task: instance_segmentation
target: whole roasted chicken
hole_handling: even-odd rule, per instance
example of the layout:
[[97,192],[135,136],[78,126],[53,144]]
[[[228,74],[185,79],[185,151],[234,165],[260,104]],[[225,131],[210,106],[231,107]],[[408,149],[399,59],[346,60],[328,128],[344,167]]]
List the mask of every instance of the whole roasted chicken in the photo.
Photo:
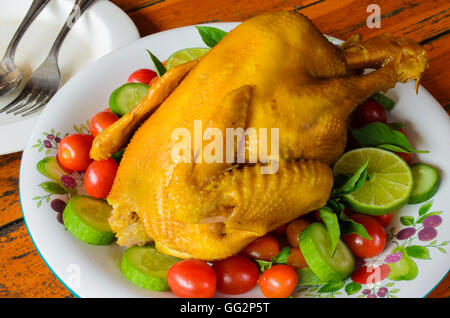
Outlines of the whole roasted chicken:
[[[332,189],[333,177],[330,167],[344,151],[349,114],[363,101],[373,94],[394,87],[396,83],[414,79],[418,81],[428,65],[426,54],[422,47],[410,40],[383,35],[362,42],[360,36],[353,36],[340,47],[331,44],[305,16],[288,10],[253,17],[235,28],[202,58],[171,69],[151,87],[147,96],[129,113],[95,138],[90,156],[96,160],[106,158],[121,148],[126,147],[113,187],[107,199],[113,207],[110,223],[118,238],[118,243],[125,246],[140,245],[153,241],[159,251],[179,257],[209,260],[225,258],[240,251],[253,240],[298,217],[325,205]],[[202,137],[208,127],[218,128],[225,135],[227,128],[279,129],[277,171],[271,174],[261,174],[261,168],[274,158],[260,154],[261,140],[246,143],[246,158],[257,156],[257,163],[217,162],[195,162],[205,146],[191,148],[188,162],[173,159],[173,150],[178,142],[171,137],[176,128],[185,128],[194,136],[195,121],[200,122]],[[372,72],[362,75],[354,70],[373,68]]]

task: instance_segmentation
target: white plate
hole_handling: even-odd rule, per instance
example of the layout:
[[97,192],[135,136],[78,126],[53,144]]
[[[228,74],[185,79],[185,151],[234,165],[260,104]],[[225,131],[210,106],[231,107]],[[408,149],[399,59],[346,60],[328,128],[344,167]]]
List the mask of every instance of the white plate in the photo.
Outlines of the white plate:
[[[59,65],[61,73],[61,86],[76,73],[94,60],[116,49],[131,43],[140,37],[138,30],[130,18],[115,5],[108,1],[100,0],[95,3],[87,10],[69,33],[61,48],[59,56]],[[59,0],[50,2],[35,20],[25,33],[17,48],[15,61],[24,75],[24,79],[19,87],[12,93],[6,96],[0,97],[0,108],[6,105],[16,97],[25,85],[32,72],[42,63],[69,13],[75,1],[69,0]],[[29,118],[23,119],[19,116],[7,115],[1,113],[0,118],[0,136],[9,136],[0,140],[0,155],[23,150],[24,145],[31,130],[37,119],[38,114]],[[2,57],[13,35],[26,13],[31,3],[30,0],[2,1],[0,13],[0,56]]]
[[[34,169],[37,162],[45,156],[44,151],[38,152],[39,146],[34,148],[39,139],[45,138],[44,133],[74,133],[73,124],[79,125],[104,108],[112,91],[125,82],[127,77],[133,70],[144,67],[150,67],[151,63],[146,49],[149,49],[162,60],[178,49],[205,46],[193,26],[163,32],[146,37],[100,59],[78,74],[59,91],[42,113],[28,140],[23,154],[20,175],[20,194],[23,213],[30,235],[42,257],[57,277],[76,295],[83,297],[170,297],[174,295],[170,292],[162,293],[148,291],[135,286],[122,276],[119,267],[122,249],[114,244],[105,247],[91,246],[76,239],[57,222],[55,213],[45,201],[40,208],[36,207],[38,201],[32,198],[47,195],[38,185],[47,180]],[[450,136],[450,119],[436,100],[421,86],[418,95],[415,94],[414,83],[399,85],[388,93],[398,102],[395,109],[389,113],[391,121],[404,121],[410,139],[417,148],[430,150],[430,154],[420,154],[416,156],[417,160],[431,164],[438,168],[442,181],[439,191],[433,199],[432,211],[450,209],[450,161],[450,150],[448,136]],[[388,296],[409,297],[422,297],[430,291],[448,271],[449,257],[436,247],[425,248],[430,254],[431,260],[413,259],[419,268],[418,276],[412,281],[392,281],[386,278],[378,283],[375,289],[382,287],[389,288]],[[420,205],[407,205],[397,213],[392,223],[394,234],[402,227],[399,220],[400,216],[410,215],[416,218]],[[341,286],[340,290],[330,293],[320,293],[314,288],[299,291],[296,296],[333,297],[346,297],[345,287]],[[444,214],[441,215],[444,220],[438,228],[437,245],[450,240],[450,221]],[[374,259],[366,260],[368,264],[380,265],[395,246],[393,241],[404,242],[393,239],[389,241],[384,254]],[[212,25],[227,31],[238,25],[235,23],[217,23]],[[257,288],[243,296],[250,297],[263,296]],[[424,246],[430,243],[414,239],[407,244]],[[360,290],[351,296],[366,297],[362,292],[368,286],[361,286]],[[54,155],[56,151],[52,148],[49,152]],[[353,284],[353,291],[359,287]],[[444,244],[441,248],[448,249]]]

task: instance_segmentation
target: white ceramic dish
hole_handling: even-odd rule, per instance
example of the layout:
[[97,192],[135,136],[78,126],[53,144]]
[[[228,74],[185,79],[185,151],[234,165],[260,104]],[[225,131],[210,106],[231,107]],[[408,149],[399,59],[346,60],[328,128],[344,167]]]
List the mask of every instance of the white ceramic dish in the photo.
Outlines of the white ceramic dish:
[[[116,49],[135,41],[140,37],[137,28],[129,17],[112,2],[101,0],[93,4],[74,26],[64,42],[59,55],[59,63],[62,79],[61,86],[76,73],[82,69],[92,61]],[[24,76],[22,83],[13,93],[0,98],[0,108],[6,105],[16,97],[25,85],[30,75],[43,61],[47,55],[58,33],[65,21],[75,1],[67,0],[52,1],[47,5],[25,33],[17,48],[15,61]],[[0,140],[0,155],[22,150],[38,115],[23,119],[21,116],[6,115],[2,113],[0,117],[0,136],[9,136]],[[31,0],[2,1],[0,13],[0,54],[2,57],[12,36],[25,15],[31,3]]]
[[[119,267],[122,251],[120,247],[114,244],[102,247],[88,245],[76,239],[57,222],[55,213],[44,199],[38,209],[37,202],[46,194],[38,185],[46,180],[35,168],[37,162],[45,156],[45,151],[38,152],[39,146],[32,147],[48,133],[57,134],[74,133],[73,124],[79,125],[104,108],[112,91],[126,81],[127,77],[133,70],[152,65],[145,49],[149,49],[162,60],[178,49],[205,46],[193,26],[161,32],[141,39],[100,59],[72,78],[56,95],[42,113],[28,140],[23,154],[20,176],[20,194],[23,213],[28,229],[37,249],[54,274],[76,295],[82,297],[174,297],[170,292],[161,293],[148,291],[135,286],[122,276]],[[390,121],[403,121],[411,141],[419,149],[427,149],[431,153],[416,155],[417,160],[437,167],[441,177],[441,185],[438,193],[434,196],[431,211],[446,211],[450,206],[450,181],[450,150],[448,136],[450,136],[450,119],[433,97],[422,86],[416,96],[413,82],[402,85],[398,85],[387,94],[397,100],[397,105],[390,113]],[[450,264],[449,254],[443,253],[447,250],[446,242],[450,241],[450,222],[443,212],[441,216],[443,221],[437,229],[439,235],[431,242],[422,242],[417,239],[417,235],[407,242],[393,238],[389,240],[385,252],[376,258],[366,260],[366,265],[379,266],[388,262],[386,256],[390,255],[396,243],[419,246],[432,259],[413,258],[418,267],[418,275],[411,281],[393,281],[388,278],[380,281],[373,286],[355,286],[347,287],[351,280],[329,292],[321,291],[318,286],[299,290],[294,296],[325,297],[347,297],[347,290],[354,292],[350,297],[367,297],[366,290],[376,294],[379,288],[387,288],[386,297],[422,297],[428,294],[446,274]],[[400,222],[400,216],[411,216],[417,220],[419,205],[407,205],[396,214],[389,231],[395,234],[404,226]],[[211,25],[227,31],[235,27],[237,23],[220,23]],[[249,297],[262,297],[261,292],[257,288],[242,296]],[[49,155],[55,155],[56,151],[53,146],[49,151]]]

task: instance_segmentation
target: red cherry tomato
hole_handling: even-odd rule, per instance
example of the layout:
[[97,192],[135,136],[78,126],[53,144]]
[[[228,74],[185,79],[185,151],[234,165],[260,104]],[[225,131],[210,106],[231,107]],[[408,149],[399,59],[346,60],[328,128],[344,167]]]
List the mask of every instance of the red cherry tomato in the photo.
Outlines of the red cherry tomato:
[[370,123],[377,122],[387,123],[387,117],[384,109],[378,102],[374,100],[369,98],[369,99],[365,101],[362,105],[358,106],[355,112],[355,120],[356,126],[362,126],[366,125]]
[[90,121],[89,129],[93,137],[96,137],[100,132],[108,127],[120,118],[117,115],[111,112],[106,111],[102,111],[93,116],[91,120]]
[[92,144],[93,138],[91,135],[83,134],[74,134],[66,136],[62,139],[59,145],[57,154],[60,165],[67,169],[74,171],[83,171],[87,169],[92,160],[89,156],[89,154]]
[[88,194],[94,197],[99,198],[106,198],[110,191],[112,186],[118,169],[118,165],[116,161],[112,157],[104,160],[94,161],[89,165],[84,176],[84,186]]
[[240,256],[233,256],[217,262],[212,267],[216,273],[217,277],[217,290],[223,293],[235,295],[244,293],[254,288],[257,284],[259,276],[259,271],[257,265],[248,258]]
[[297,219],[289,223],[289,224],[286,231],[287,240],[292,247],[297,247],[299,246],[298,237],[301,231],[302,231],[311,224],[307,221],[303,219]]
[[128,79],[128,83],[143,83],[149,85],[151,81],[154,77],[157,77],[157,73],[155,71],[148,69],[139,69],[134,72],[130,75]]
[[297,285],[298,279],[297,275],[294,269],[287,265],[275,265],[268,269],[263,272],[259,281],[259,286],[264,296],[268,298],[285,298],[289,296],[293,291]]
[[291,247],[290,249],[291,253],[289,255],[287,259],[287,264],[295,269],[298,269],[303,268],[308,266],[304,257],[299,247],[293,248],[295,247]]
[[375,218],[383,227],[387,227],[391,222],[393,218],[393,214],[384,214],[386,215],[381,215],[375,216]]
[[361,224],[366,230],[368,234],[373,240],[369,240],[364,238],[354,233],[343,236],[343,239],[354,255],[361,258],[372,257],[377,255],[382,252],[385,246],[386,242],[386,235],[383,226],[374,218],[370,216],[366,215],[359,214],[355,214],[351,216],[354,221]]
[[361,284],[373,284],[380,281],[384,280],[389,274],[390,270],[389,266],[383,263],[380,267],[367,266],[363,266],[356,270],[352,273],[351,278],[354,282]]
[[169,270],[167,275],[168,283],[171,289],[177,296],[185,298],[208,298],[213,297],[216,289],[216,274],[212,268],[205,262],[200,260],[191,260],[184,260],[173,265]]
[[270,259],[276,255],[280,252],[278,241],[270,234],[266,234],[266,235],[257,239],[251,243],[244,249],[243,254],[251,258],[256,259],[270,261]]

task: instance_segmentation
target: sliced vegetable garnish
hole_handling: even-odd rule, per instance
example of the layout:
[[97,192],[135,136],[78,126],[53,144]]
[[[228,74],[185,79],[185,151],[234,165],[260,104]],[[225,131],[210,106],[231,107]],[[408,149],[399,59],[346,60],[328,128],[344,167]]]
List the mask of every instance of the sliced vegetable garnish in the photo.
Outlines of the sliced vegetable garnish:
[[111,111],[116,114],[120,116],[124,115],[130,111],[147,95],[149,89],[148,85],[141,83],[127,83],[114,90],[110,97],[109,104]]
[[154,65],[156,72],[158,76],[159,77],[163,76],[167,70],[163,63],[154,55],[148,50],[147,50]]
[[121,270],[125,277],[136,285],[146,289],[157,291],[166,291],[170,289],[167,280],[167,273],[171,266],[180,261],[180,259],[158,252],[153,245],[148,245],[143,247],[135,246],[129,248],[124,252],[121,263]]
[[183,64],[201,57],[205,55],[210,49],[208,48],[186,48],[188,49],[184,49],[177,51],[170,56],[167,60],[167,69],[170,69],[178,65]]
[[211,48],[215,46],[221,39],[227,35],[227,32],[224,31],[214,27],[198,26],[196,26],[197,29],[203,41],[207,46]]
[[411,169],[413,177],[413,187],[411,193],[410,198],[408,203],[412,204],[421,203],[426,201],[433,197],[437,191],[439,187],[439,176],[437,172],[434,168],[429,165],[421,163],[411,165]]
[[389,213],[402,207],[409,199],[413,183],[411,170],[406,162],[392,152],[376,148],[361,148],[344,153],[334,166],[334,175],[345,174],[349,175],[357,171],[368,159],[367,173],[371,176],[370,180],[366,180],[362,187],[356,191],[349,194],[344,195],[343,199],[353,211],[359,212],[364,214],[379,215]]
[[63,218],[65,227],[77,238],[89,244],[98,245],[107,245],[114,241],[114,235],[107,220],[110,216],[112,208],[103,200],[92,198],[93,197],[79,195],[71,198],[68,203],[63,212]]
[[393,109],[395,105],[395,101],[394,101],[385,95],[380,93],[377,93],[371,96],[371,98],[375,100],[382,105],[383,108],[387,110],[391,110]]
[[333,255],[331,240],[330,242],[330,235],[323,224],[317,222],[310,225],[310,226],[300,233],[299,239],[301,252],[302,252],[309,267],[320,280],[324,282],[332,282],[341,281],[347,278],[351,273],[355,266],[355,260],[353,255],[347,246],[340,240],[338,241],[336,249]]
[[378,122],[367,125],[359,129],[349,128],[355,139],[364,147],[377,147],[388,150],[396,152],[417,153],[427,153],[428,151],[415,150],[413,146],[409,142],[406,136],[400,132],[394,129],[391,129],[388,125]]
[[322,285],[326,283],[324,282],[317,277],[311,269],[310,267],[306,267],[298,270],[297,269],[298,281],[298,285],[301,286],[311,286]]

